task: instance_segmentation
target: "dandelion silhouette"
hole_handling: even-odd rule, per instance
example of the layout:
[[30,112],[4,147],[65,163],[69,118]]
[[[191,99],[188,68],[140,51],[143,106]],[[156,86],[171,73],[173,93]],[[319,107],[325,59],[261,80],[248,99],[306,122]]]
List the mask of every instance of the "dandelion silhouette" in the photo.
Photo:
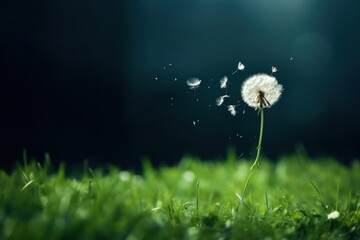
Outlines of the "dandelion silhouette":
[[243,194],[244,197],[247,187],[255,166],[260,167],[260,162],[259,158],[261,149],[262,140],[264,124],[264,108],[269,108],[277,102],[283,90],[283,86],[278,83],[275,77],[263,73],[251,76],[245,80],[242,86],[241,93],[243,101],[253,108],[258,109],[258,115],[259,113],[261,118],[260,127],[259,140],[257,148],[257,154],[254,162],[250,169],[250,172],[244,187]]

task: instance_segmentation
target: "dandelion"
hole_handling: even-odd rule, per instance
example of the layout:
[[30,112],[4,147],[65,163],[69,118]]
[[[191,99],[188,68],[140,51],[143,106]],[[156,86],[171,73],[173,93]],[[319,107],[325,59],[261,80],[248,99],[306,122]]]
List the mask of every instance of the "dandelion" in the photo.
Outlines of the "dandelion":
[[216,105],[218,106],[222,105],[222,104],[224,101],[224,99],[230,97],[229,95],[222,95],[224,96],[220,96],[220,97],[216,99]]
[[239,105],[228,105],[227,107],[229,112],[230,112],[231,115],[235,116],[236,114],[236,112],[235,107]]
[[243,71],[245,69],[245,65],[243,63],[239,62],[237,67],[237,71],[236,69],[232,74],[232,75],[236,73],[236,72],[240,70],[241,71]]
[[243,83],[241,93],[243,100],[251,107],[258,109],[267,107],[268,108],[278,101],[283,89],[282,85],[278,84],[278,83],[275,77],[265,74],[258,74],[251,76]]
[[227,84],[228,80],[227,76],[224,76],[220,81],[220,88],[222,88],[220,89],[227,88]]
[[257,154],[254,162],[250,169],[250,173],[248,177],[244,187],[243,194],[244,195],[255,166],[259,166],[260,164],[259,159],[262,141],[264,121],[264,108],[269,108],[277,102],[283,90],[283,86],[278,83],[275,77],[265,74],[257,74],[252,76],[251,76],[243,83],[241,91],[242,99],[251,107],[258,109],[258,115],[259,113],[261,118],[260,127],[259,140],[257,148]]
[[272,67],[272,73],[273,73],[277,72],[277,68],[273,66]]

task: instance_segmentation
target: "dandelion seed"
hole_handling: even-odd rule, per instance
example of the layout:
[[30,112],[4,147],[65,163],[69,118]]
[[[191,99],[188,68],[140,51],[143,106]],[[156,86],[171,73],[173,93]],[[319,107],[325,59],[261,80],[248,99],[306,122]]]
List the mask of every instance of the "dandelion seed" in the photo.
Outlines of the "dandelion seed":
[[236,72],[240,70],[241,71],[243,71],[245,69],[245,65],[243,63],[239,62],[237,67],[237,71],[236,69],[232,74],[232,75],[236,73]]
[[290,57],[290,61],[294,60],[293,59],[293,57]]
[[224,76],[220,81],[220,88],[222,88],[220,89],[227,88],[227,84],[228,80],[227,76]]
[[273,73],[277,72],[277,68],[273,66],[272,67],[272,73]]
[[155,77],[155,80],[158,80],[158,77]]
[[208,89],[210,89],[210,86],[208,86]]
[[193,123],[194,127],[196,124],[196,122],[194,120]]
[[163,69],[165,70],[166,68],[164,65]]
[[172,63],[169,63],[168,66],[172,66]]
[[283,90],[283,86],[278,83],[275,77],[265,74],[258,74],[251,76],[246,80],[245,80],[242,86],[241,94],[243,99],[250,107],[257,108],[271,107],[275,103],[277,102]]
[[228,95],[222,95],[224,96],[220,96],[220,97],[216,99],[216,105],[218,106],[222,105],[223,101],[224,103],[224,98],[231,97]]
[[339,217],[340,215],[341,214],[337,211],[334,211],[332,212],[327,215],[327,219],[335,219]]
[[175,77],[174,81],[177,81],[177,78]]
[[236,114],[236,112],[235,107],[238,105],[228,105],[227,107],[229,112],[230,112],[231,115],[235,116]]
[[198,123],[200,120],[197,120]]
[[193,90],[199,87],[202,80],[201,80],[197,78],[192,78],[188,80],[187,79],[186,84],[191,88],[189,89]]

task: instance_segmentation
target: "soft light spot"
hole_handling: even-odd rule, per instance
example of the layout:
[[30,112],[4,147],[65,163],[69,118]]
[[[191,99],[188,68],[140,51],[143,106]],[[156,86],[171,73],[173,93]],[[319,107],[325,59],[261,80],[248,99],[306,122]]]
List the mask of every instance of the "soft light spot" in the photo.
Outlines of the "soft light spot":
[[341,214],[337,211],[334,211],[330,213],[327,215],[328,220],[329,219],[335,219],[339,217],[340,215]]

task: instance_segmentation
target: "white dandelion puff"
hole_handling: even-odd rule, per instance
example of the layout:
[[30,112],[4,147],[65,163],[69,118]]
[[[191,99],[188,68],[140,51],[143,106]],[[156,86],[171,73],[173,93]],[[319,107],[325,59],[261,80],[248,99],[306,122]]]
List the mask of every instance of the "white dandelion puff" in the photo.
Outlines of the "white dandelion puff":
[[229,112],[230,112],[231,115],[236,116],[236,110],[235,109],[237,105],[228,105],[227,107]]
[[283,86],[278,83],[275,77],[266,74],[260,73],[262,74],[257,74],[249,77],[248,79],[244,81],[241,92],[242,98],[249,106],[255,108],[255,109],[259,108],[270,107],[277,102],[283,90]]
[[339,217],[340,215],[341,214],[337,211],[334,211],[332,212],[327,215],[327,219],[335,219]]
[[273,73],[277,72],[277,68],[273,66],[272,67],[272,71],[271,69],[272,73]]
[[222,88],[220,89],[227,88],[227,84],[228,80],[227,76],[224,76],[220,81],[220,88]]
[[237,67],[237,71],[236,69],[232,74],[232,75],[236,73],[236,72],[240,70],[241,71],[243,71],[245,69],[245,65],[243,63],[239,62]]
[[189,89],[193,90],[199,87],[202,80],[201,80],[197,78],[192,78],[188,80],[187,79],[186,84],[191,88]]
[[223,104],[221,103],[223,103],[225,98],[230,97],[229,95],[225,95],[218,97],[216,100],[216,105],[219,106]]

